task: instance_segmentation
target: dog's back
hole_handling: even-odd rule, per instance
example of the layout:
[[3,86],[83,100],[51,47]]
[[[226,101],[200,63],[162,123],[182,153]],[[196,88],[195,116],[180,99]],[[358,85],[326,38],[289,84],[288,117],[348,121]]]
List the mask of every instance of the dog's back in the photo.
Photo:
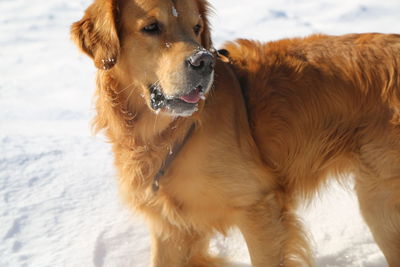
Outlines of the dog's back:
[[230,51],[235,70],[239,77],[246,96],[252,129],[257,143],[267,164],[273,168],[279,178],[280,182],[291,195],[306,197],[313,195],[329,174],[342,174],[350,172],[355,175],[356,187],[362,212],[376,239],[391,264],[399,264],[400,250],[400,35],[363,34],[359,35],[346,35],[340,37],[317,35],[304,39],[290,39],[265,44],[244,40],[228,44],[226,48]]

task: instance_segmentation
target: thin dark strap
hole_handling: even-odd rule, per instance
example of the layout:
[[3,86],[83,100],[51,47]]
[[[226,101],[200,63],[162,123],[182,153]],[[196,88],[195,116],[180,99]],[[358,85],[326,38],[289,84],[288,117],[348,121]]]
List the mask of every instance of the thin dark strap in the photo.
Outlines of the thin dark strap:
[[153,191],[156,192],[158,191],[160,187],[159,182],[160,178],[165,175],[166,171],[187,142],[193,133],[195,128],[195,124],[193,123],[190,128],[185,137],[181,143],[175,145],[173,149],[168,155],[163,164],[161,168],[155,176],[154,179],[152,186]]

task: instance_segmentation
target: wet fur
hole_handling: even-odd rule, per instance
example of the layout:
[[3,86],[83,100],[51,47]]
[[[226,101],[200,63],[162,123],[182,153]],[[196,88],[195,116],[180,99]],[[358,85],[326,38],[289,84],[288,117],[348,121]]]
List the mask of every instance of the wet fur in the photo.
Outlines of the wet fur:
[[[176,118],[152,112],[146,103],[149,96],[143,95],[147,85],[145,81],[153,73],[148,63],[155,60],[154,55],[144,53],[146,47],[141,39],[132,40],[141,52],[129,51],[130,38],[127,33],[126,13],[136,16],[138,11],[115,0],[97,0],[88,9],[83,18],[72,26],[72,37],[83,52],[92,57],[98,70],[97,78],[95,130],[104,132],[113,146],[121,193],[129,207],[144,214],[148,221],[152,236],[152,266],[221,266],[224,262],[210,257],[207,252],[209,238],[217,231],[224,233],[231,227],[238,226],[246,239],[253,266],[313,266],[312,254],[299,220],[295,214],[296,207],[313,196],[329,177],[336,176],[348,179],[349,172],[354,175],[362,213],[376,240],[391,266],[400,266],[400,57],[400,36],[375,34],[349,35],[338,37],[316,35],[302,39],[289,39],[264,44],[247,40],[239,40],[225,45],[231,59],[218,60],[213,88],[206,101],[201,102],[198,112],[187,118]],[[152,190],[153,179],[174,144],[181,142],[194,122],[196,130],[160,181],[160,189],[157,193]],[[198,8],[204,23],[203,30],[197,41],[205,48],[212,48],[207,14],[209,9],[206,1],[196,0],[186,2]],[[184,43],[163,54],[172,64],[191,48]],[[159,68],[160,75],[170,75],[171,67]],[[144,77],[141,69],[150,71]],[[147,1],[157,4],[157,0]]]

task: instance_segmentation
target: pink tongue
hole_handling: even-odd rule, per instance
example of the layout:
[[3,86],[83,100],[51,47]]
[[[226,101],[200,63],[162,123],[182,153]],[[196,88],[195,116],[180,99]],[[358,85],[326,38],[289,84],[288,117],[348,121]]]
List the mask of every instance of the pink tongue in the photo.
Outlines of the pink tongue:
[[195,89],[197,90],[194,90],[190,93],[179,98],[181,100],[188,103],[195,104],[193,103],[198,103],[200,100],[200,94],[199,96],[200,89]]

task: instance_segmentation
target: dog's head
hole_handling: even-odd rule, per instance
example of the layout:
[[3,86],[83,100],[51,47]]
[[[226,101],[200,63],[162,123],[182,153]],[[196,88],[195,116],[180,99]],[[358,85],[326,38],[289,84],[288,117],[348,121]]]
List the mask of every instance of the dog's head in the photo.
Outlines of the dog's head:
[[119,80],[126,85],[134,85],[135,90],[139,90],[149,108],[156,112],[162,112],[175,116],[188,116],[195,112],[199,103],[208,92],[213,82],[215,58],[210,51],[212,46],[207,15],[209,7],[205,0],[97,0],[87,9],[83,18],[72,25],[71,36],[81,50],[92,58],[97,68],[106,71],[113,71],[114,75],[119,75]]

